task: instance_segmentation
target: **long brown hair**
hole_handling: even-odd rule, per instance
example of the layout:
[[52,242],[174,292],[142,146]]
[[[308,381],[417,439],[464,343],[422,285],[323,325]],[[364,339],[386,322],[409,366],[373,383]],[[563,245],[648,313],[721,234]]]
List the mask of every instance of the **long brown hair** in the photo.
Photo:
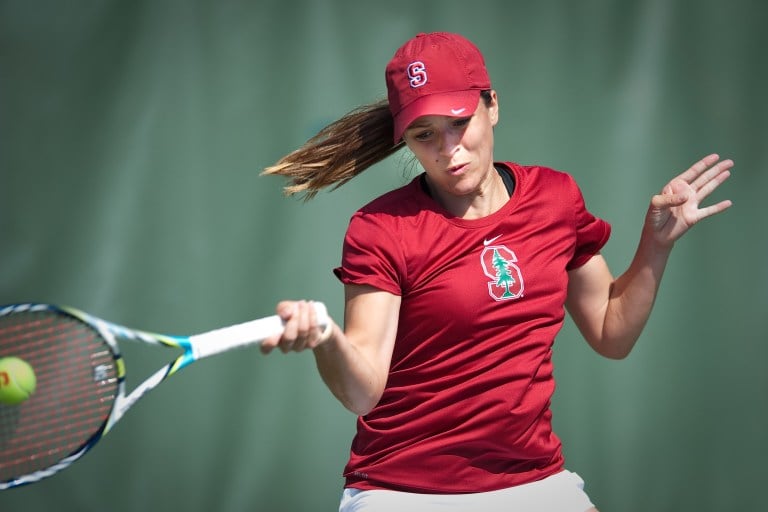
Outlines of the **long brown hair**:
[[[312,199],[321,189],[332,186],[334,190],[365,170],[405,146],[404,142],[393,143],[394,122],[386,99],[356,108],[341,118],[325,127],[301,146],[264,170],[262,175],[280,175],[288,178],[288,183],[283,190],[287,196],[303,193],[305,201]],[[492,100],[490,90],[481,91],[481,96],[488,107]]]
[[369,167],[404,147],[404,142],[393,143],[394,124],[387,100],[381,100],[376,102],[358,107],[324,128],[297,149],[282,158],[277,162],[263,171],[263,175],[280,175],[288,178],[288,184],[284,188],[284,193],[289,196],[298,193],[303,193],[305,201],[314,197],[319,190],[331,186],[336,189]]

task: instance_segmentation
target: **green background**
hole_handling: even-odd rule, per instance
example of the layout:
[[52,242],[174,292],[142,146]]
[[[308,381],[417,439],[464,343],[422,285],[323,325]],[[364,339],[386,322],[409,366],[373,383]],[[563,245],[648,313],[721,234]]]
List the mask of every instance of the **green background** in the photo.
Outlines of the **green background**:
[[[624,270],[632,257],[649,197],[699,157],[715,151],[736,161],[733,177],[710,201],[732,198],[733,209],[696,227],[676,247],[653,315],[635,351],[625,361],[608,361],[591,352],[568,321],[556,344],[555,426],[564,443],[568,467],[585,478],[589,494],[602,512],[764,510],[768,423],[768,227],[764,198],[768,187],[768,14],[764,2],[743,0],[547,1],[170,1],[17,1],[0,1],[0,303],[30,300],[72,305],[125,325],[162,332],[192,333],[272,313],[278,299],[305,297],[325,301],[335,318],[342,318],[342,288],[332,275],[350,214],[371,198],[410,179],[417,167],[405,152],[384,161],[344,187],[307,203],[282,197],[280,178],[258,176],[261,170],[352,107],[384,97],[383,68],[398,45],[419,31],[445,30],[463,32],[483,50],[502,107],[496,142],[496,159],[542,164],[571,172],[582,186],[590,210],[611,222],[615,232],[604,253],[616,274]],[[335,401],[319,379],[310,353],[268,356],[251,350],[220,356],[189,368],[146,397],[87,457],[68,470],[37,484],[0,493],[0,511],[214,511],[335,511],[355,418]],[[128,372],[136,382],[168,357],[164,350],[127,352]]]

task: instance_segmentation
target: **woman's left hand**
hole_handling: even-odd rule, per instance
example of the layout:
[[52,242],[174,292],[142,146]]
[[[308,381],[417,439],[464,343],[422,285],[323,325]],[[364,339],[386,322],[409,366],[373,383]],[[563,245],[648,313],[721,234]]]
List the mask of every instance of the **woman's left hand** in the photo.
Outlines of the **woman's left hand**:
[[725,200],[707,207],[700,207],[701,202],[722,184],[730,175],[730,170],[734,164],[730,159],[720,161],[719,155],[711,154],[698,161],[687,170],[669,182],[663,189],[661,193],[653,197],[646,218],[646,229],[650,230],[654,239],[661,245],[670,246],[699,221],[705,218],[722,212],[731,206],[731,200]]

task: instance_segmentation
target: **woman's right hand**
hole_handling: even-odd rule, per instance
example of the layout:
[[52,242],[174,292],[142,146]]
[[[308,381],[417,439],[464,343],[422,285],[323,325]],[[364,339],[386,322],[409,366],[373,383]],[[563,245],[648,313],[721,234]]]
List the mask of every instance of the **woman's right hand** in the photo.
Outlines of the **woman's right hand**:
[[400,296],[363,285],[345,285],[345,317],[343,330],[332,319],[328,328],[320,326],[311,301],[281,301],[277,306],[277,314],[286,322],[283,334],[264,341],[260,349],[266,354],[277,348],[286,353],[312,349],[318,370],[324,382],[337,399],[348,409],[358,415],[366,415],[379,402],[386,385],[398,327]]
[[282,335],[269,338],[263,341],[261,345],[261,353],[268,354],[277,348],[284,353],[292,352],[300,352],[307,349],[313,349],[329,339],[335,327],[332,319],[328,317],[328,324],[324,326],[319,324],[313,301],[301,300],[296,301],[286,300],[277,304],[276,311],[285,324]]

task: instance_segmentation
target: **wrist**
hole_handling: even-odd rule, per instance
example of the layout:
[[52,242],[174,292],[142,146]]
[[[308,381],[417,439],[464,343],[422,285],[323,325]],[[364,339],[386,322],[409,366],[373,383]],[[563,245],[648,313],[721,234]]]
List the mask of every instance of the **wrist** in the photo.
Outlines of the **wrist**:
[[333,320],[329,316],[328,322],[321,333],[318,340],[318,344],[322,344],[326,342],[331,336],[333,334],[334,324]]
[[331,318],[328,318],[328,323],[323,328],[320,335],[317,340],[313,345],[312,349],[316,352],[329,352],[332,348],[333,343],[329,342],[336,338],[336,325]]
[[658,232],[652,227],[646,226],[641,235],[640,242],[640,247],[645,250],[654,254],[668,256],[671,252],[675,244],[675,240],[661,239]]

